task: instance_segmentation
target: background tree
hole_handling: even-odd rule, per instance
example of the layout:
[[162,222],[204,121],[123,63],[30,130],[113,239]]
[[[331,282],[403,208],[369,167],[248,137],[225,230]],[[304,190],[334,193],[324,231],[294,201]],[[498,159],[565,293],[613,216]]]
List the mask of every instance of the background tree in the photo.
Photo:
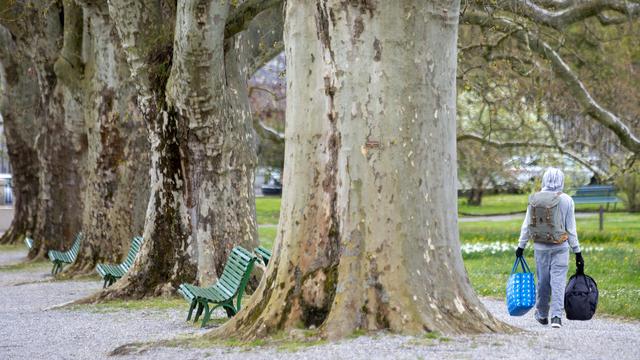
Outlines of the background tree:
[[41,124],[38,117],[42,110],[39,106],[38,84],[33,73],[33,65],[25,57],[20,55],[10,33],[4,27],[0,27],[0,112],[2,116],[8,153],[12,166],[12,174],[13,192],[15,197],[14,206],[14,216],[10,228],[0,237],[0,243],[7,244],[13,244],[19,242],[28,234],[35,230],[37,211],[37,203],[39,188],[39,167],[36,140]]
[[184,1],[174,6],[165,2],[149,0],[144,2],[113,1],[109,3],[110,14],[115,23],[135,80],[139,86],[138,103],[148,128],[151,147],[151,191],[144,232],[145,242],[138,259],[125,278],[109,289],[86,300],[119,297],[136,297],[172,292],[181,283],[195,278],[204,283],[215,278],[233,245],[239,244],[251,249],[257,245],[257,233],[253,187],[255,156],[253,133],[246,89],[246,72],[251,66],[250,62],[241,60],[240,53],[256,49],[244,47],[240,32],[247,28],[252,18],[274,2],[266,2],[252,7],[250,2],[231,7],[230,2]]
[[[33,235],[36,245],[29,253],[29,257],[44,256],[50,248],[64,248],[71,242],[75,233],[80,230],[83,207],[82,195],[84,190],[83,171],[87,145],[78,90],[74,85],[81,67],[73,53],[78,50],[77,39],[69,37],[63,42],[62,7],[60,3],[25,0],[21,1],[8,0],[0,2],[0,24],[9,31],[17,49],[14,54],[20,56],[19,60],[33,65],[28,74],[34,74],[38,87],[38,103],[32,105],[36,109],[41,109],[38,118],[42,125],[37,136],[36,145],[39,168],[39,189],[37,193],[37,207]],[[11,158],[12,163],[22,160]],[[16,186],[20,187],[20,177]]]

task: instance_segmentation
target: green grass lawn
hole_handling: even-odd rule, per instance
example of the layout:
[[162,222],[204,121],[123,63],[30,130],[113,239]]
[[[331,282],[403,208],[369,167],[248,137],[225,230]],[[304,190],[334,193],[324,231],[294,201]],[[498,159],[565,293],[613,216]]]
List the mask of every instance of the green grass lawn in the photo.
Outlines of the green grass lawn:
[[[514,213],[526,211],[528,200],[528,194],[499,194],[495,195],[487,195],[483,197],[483,201],[481,206],[470,206],[466,205],[466,198],[462,197],[458,199],[458,210],[460,214],[481,215],[489,215]],[[256,205],[258,224],[278,224],[281,197],[261,197],[256,199]],[[576,206],[576,210],[581,212],[590,211],[596,212],[600,205],[590,204],[580,204]],[[623,212],[625,208],[623,203],[616,205],[616,212]],[[612,205],[609,210],[605,215],[614,210]]]
[[[600,292],[599,313],[640,319],[640,276],[640,214],[618,213],[605,214],[605,224],[603,232],[598,230],[598,217],[577,218],[578,235],[585,258],[585,272],[597,281]],[[463,258],[472,284],[480,295],[487,296],[504,297],[506,282],[515,259],[514,252],[522,220],[493,222],[488,221],[459,223],[461,244],[485,244],[496,243],[505,245],[506,249],[489,250],[473,253],[463,253]],[[533,251],[530,244],[525,254],[531,269],[535,272],[535,262],[533,256]],[[569,276],[575,269],[575,258],[571,255]]]
[[[604,231],[598,231],[599,221],[597,216],[576,219],[578,236],[581,242],[590,243],[625,242],[640,243],[640,214],[620,213],[607,213],[605,216]],[[519,236],[522,220],[469,222],[459,223],[461,241],[466,242],[499,241],[510,242],[515,242]]]
[[[484,195],[482,201],[482,206],[471,206],[467,205],[467,200],[463,197],[458,198],[458,210],[460,214],[477,215],[483,215],[506,214],[525,211],[528,203],[528,194],[498,194],[494,195]],[[575,209],[580,212],[593,212],[598,211],[600,205],[594,204],[578,204]],[[618,203],[615,207],[616,212],[626,211],[623,203]],[[614,205],[610,205],[608,212],[614,212]]]
[[275,239],[277,231],[277,227],[275,226],[261,226],[258,231],[259,233],[259,238],[261,246],[271,249],[273,248],[273,243]]
[[256,204],[257,220],[258,224],[277,224],[279,221],[279,214],[280,210],[281,198],[272,196],[265,196],[256,198]]
[[[597,282],[600,296],[597,313],[619,316],[636,319],[640,319],[640,267],[640,246],[628,244],[617,244],[615,245],[602,245],[599,250],[584,251],[585,267],[585,273],[593,277]],[[504,298],[506,283],[515,259],[514,251],[504,251],[493,254],[487,250],[486,252],[463,255],[464,261],[471,283],[478,294],[485,296]],[[535,262],[533,256],[533,251],[529,249],[524,254],[531,269],[535,274]],[[571,255],[569,277],[575,270],[575,257]]]
[[528,203],[528,195],[510,194],[501,194],[497,195],[484,195],[482,201],[482,206],[471,206],[467,205],[467,199],[463,197],[458,197],[458,209],[459,213],[478,215],[505,214],[510,213],[526,211],[526,207]]

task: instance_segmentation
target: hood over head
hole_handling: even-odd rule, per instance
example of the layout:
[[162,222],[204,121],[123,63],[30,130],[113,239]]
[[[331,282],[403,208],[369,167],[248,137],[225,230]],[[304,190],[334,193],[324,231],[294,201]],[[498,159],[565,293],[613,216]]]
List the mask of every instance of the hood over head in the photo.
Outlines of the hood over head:
[[545,172],[542,179],[542,191],[563,191],[564,183],[564,175],[562,171],[556,168],[549,167]]

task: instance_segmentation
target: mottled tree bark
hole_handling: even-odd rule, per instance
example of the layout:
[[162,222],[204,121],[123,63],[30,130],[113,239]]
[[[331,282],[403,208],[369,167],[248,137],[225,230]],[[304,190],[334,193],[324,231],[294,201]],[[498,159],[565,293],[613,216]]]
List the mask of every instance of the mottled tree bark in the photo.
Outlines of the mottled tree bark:
[[39,188],[39,166],[35,144],[35,138],[39,130],[41,109],[38,94],[38,85],[34,76],[30,75],[29,70],[32,66],[28,58],[19,52],[9,32],[5,28],[0,28],[0,113],[3,118],[5,136],[9,158],[12,168],[12,184],[14,196],[14,215],[10,228],[0,237],[0,244],[13,244],[20,241],[33,232],[36,222],[37,200]]
[[249,249],[258,246],[253,181],[256,158],[245,76],[238,63],[238,52],[235,39],[229,39],[225,52],[224,30],[230,6],[228,2],[196,1],[182,1],[178,6],[172,70],[168,90],[169,106],[177,110],[178,132],[179,140],[183,148],[182,166],[187,176],[185,199],[192,226],[191,243],[195,245],[198,267],[197,281],[210,284],[221,273],[227,257],[234,245],[239,244]]
[[143,236],[145,241],[134,266],[124,278],[106,290],[82,300],[86,302],[121,297],[137,298],[149,295],[158,295],[172,292],[181,282],[194,280],[196,272],[196,266],[189,241],[190,225],[186,213],[182,195],[184,190],[185,178],[181,163],[182,156],[177,137],[177,114],[166,106],[165,91],[172,61],[172,42],[176,8],[164,2],[153,0],[134,2],[123,0],[114,0],[108,2],[110,18],[113,20],[132,74],[132,80],[137,88],[137,104],[147,128],[147,134],[150,145],[150,192],[147,204]]
[[125,256],[133,236],[142,235],[146,205],[149,197],[148,184],[149,173],[148,144],[144,122],[136,106],[136,90],[130,78],[129,68],[117,34],[109,15],[106,2],[79,1],[83,8],[85,27],[78,29],[84,39],[84,70],[82,86],[85,124],[88,141],[88,151],[86,167],[86,189],[84,198],[83,231],[85,236],[76,262],[67,270],[67,274],[93,273],[98,262],[118,262]]
[[232,246],[239,243],[249,248],[257,245],[254,196],[252,186],[255,157],[244,74],[237,63],[234,42],[228,42],[226,52],[224,33],[229,4],[225,2],[189,1],[180,2],[176,9],[156,1],[134,3],[114,0],[109,3],[111,16],[114,20],[139,90],[139,105],[146,121],[152,146],[151,161],[151,194],[148,206],[144,234],[145,242],[138,259],[128,275],[108,290],[90,297],[87,301],[117,297],[138,297],[171,292],[182,282],[196,279],[205,282],[213,280],[221,269]]
[[[68,31],[64,34],[60,13],[63,9],[59,8],[57,4],[38,4],[38,15],[32,19],[34,36],[41,39],[29,41],[28,45],[33,47],[31,52],[33,57],[40,87],[40,93],[45,109],[43,130],[37,140],[39,159],[41,167],[37,222],[34,237],[37,246],[29,252],[29,257],[39,256],[44,258],[49,249],[68,249],[76,232],[81,230],[84,186],[83,175],[87,146],[79,84],[83,65],[78,61],[82,43]],[[73,9],[66,12],[65,22],[74,28],[81,27],[81,17],[76,6],[66,0],[65,9],[69,6]],[[55,48],[63,35],[62,48]],[[45,46],[51,48],[43,52]],[[39,42],[47,42],[44,46]]]
[[[75,72],[81,71],[81,65],[69,54],[78,52],[79,46],[77,39],[63,37],[63,10],[58,2],[50,3],[26,0],[21,2],[11,1],[0,1],[0,21],[11,33],[21,54],[25,55],[34,67],[29,69],[29,74],[33,73],[38,84],[39,103],[43,113],[38,115],[42,124],[36,139],[36,149],[40,171],[36,218],[33,234],[36,245],[29,253],[30,258],[44,256],[49,249],[63,249],[70,245],[74,234],[81,228],[82,200],[83,189],[82,174],[86,149],[86,139],[84,135],[82,109],[75,82],[79,78]],[[60,48],[60,44],[67,45],[71,53]]]
[[245,309],[212,335],[230,334],[244,338],[259,337],[299,327],[319,326],[325,336],[335,338],[347,335],[358,329],[369,330],[385,329],[403,333],[438,331],[449,333],[498,331],[507,328],[491,316],[473,292],[463,266],[457,231],[455,108],[456,39],[459,5],[457,1],[432,1],[403,0],[398,2],[360,1],[346,3],[341,1],[287,1],[285,32],[288,83],[286,143],[282,213],[273,258],[265,278]]

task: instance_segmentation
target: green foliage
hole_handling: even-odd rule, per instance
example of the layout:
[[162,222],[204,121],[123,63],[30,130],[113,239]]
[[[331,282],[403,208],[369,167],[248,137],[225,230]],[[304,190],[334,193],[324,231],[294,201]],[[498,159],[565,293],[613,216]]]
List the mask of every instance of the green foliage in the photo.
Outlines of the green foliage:
[[640,165],[637,165],[618,177],[615,182],[620,191],[619,195],[623,200],[629,211],[636,212],[640,212]]

